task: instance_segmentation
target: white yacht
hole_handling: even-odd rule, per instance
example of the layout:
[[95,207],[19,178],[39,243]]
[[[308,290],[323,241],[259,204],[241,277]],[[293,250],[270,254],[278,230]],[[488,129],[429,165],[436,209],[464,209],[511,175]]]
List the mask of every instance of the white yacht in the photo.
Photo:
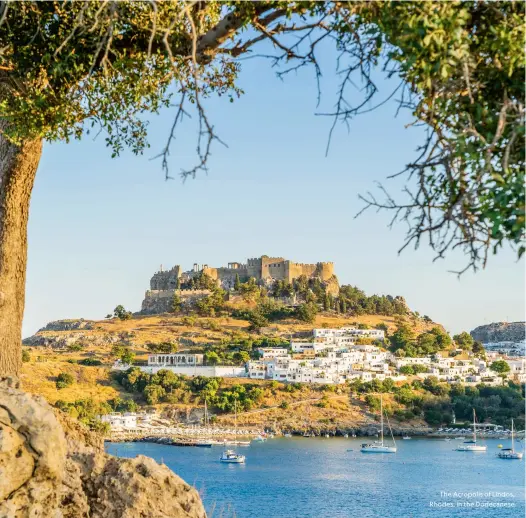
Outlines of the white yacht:
[[[244,455],[238,454],[233,450],[227,448],[222,454],[220,458],[220,462],[227,463],[244,464],[246,459]],[[236,401],[234,401],[235,413],[235,435],[237,440],[237,406]]]
[[253,441],[258,442],[265,442],[267,440],[264,436],[260,435],[259,435],[253,439]]
[[523,458],[523,453],[515,451],[514,446],[514,423],[512,418],[511,435],[511,448],[501,449],[497,456],[502,459],[515,460],[519,460]]
[[397,449],[396,445],[389,422],[388,417],[387,419],[393,442],[393,446],[389,446],[384,444],[383,424],[383,402],[382,395],[380,395],[380,402],[381,406],[380,411],[381,421],[380,440],[372,443],[366,443],[362,444],[361,448],[361,452],[366,453],[396,453]]
[[402,439],[405,440],[410,440],[413,439],[409,436],[403,436]]
[[473,440],[465,441],[463,444],[456,448],[456,451],[469,452],[484,452],[487,450],[487,446],[483,445],[478,445],[476,439],[476,420],[475,409],[473,409]]
[[220,458],[220,461],[224,463],[245,463],[245,459],[246,460],[244,455],[238,454],[233,450],[225,450],[222,454]]

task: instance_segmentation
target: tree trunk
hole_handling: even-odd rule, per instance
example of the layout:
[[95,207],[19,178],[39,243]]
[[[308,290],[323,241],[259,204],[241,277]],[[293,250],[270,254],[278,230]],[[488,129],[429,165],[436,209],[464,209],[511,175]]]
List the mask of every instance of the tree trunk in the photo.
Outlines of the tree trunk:
[[7,122],[0,119],[0,378],[10,375],[18,375],[21,365],[21,330],[25,298],[25,287],[27,252],[27,227],[30,197],[42,149],[42,139],[26,140],[19,146],[15,145],[2,136],[2,132],[7,126]]

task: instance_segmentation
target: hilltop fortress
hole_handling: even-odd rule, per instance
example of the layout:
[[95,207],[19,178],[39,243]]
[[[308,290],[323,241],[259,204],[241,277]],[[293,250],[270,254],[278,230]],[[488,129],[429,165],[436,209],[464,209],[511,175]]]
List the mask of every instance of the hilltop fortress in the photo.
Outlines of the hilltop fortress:
[[183,289],[195,277],[205,274],[226,290],[232,290],[237,276],[243,283],[253,277],[259,285],[271,286],[275,281],[283,281],[290,283],[301,276],[305,276],[310,279],[317,278],[327,286],[330,292],[337,295],[339,290],[338,282],[334,272],[334,264],[330,262],[320,262],[313,264],[306,264],[293,262],[282,257],[269,257],[265,255],[258,258],[247,259],[246,263],[231,262],[225,267],[211,267],[206,264],[202,265],[194,264],[192,270],[184,271],[178,264],[169,270],[162,269],[154,274],[150,281],[150,289],[146,292],[142,307],[141,313],[157,313],[169,310],[169,302],[176,288],[184,301],[190,301],[207,295],[208,290],[199,290]]

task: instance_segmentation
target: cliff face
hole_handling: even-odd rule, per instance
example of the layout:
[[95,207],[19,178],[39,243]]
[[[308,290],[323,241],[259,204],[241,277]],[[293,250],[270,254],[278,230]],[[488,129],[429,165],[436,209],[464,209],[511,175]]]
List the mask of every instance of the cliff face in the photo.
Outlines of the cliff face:
[[206,515],[197,491],[164,466],[147,457],[138,456],[134,459],[120,459],[104,453],[102,440],[67,417],[54,414],[52,409],[42,398],[29,395],[18,389],[15,379],[0,381],[0,517],[8,518],[205,518]]
[[498,322],[487,325],[480,326],[469,332],[474,339],[483,343],[506,342],[514,342],[516,343],[525,340],[526,335],[525,330],[525,322]]

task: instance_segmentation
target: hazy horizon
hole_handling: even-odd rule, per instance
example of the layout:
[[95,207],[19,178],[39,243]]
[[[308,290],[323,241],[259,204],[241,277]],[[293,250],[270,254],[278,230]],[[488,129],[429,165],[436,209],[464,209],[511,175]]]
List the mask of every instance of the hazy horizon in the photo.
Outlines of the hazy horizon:
[[[356,285],[369,294],[403,295],[411,308],[443,324],[452,333],[497,321],[521,321],[524,315],[524,260],[518,261],[514,252],[506,248],[490,258],[486,269],[475,273],[469,271],[459,278],[448,270],[462,269],[468,259],[458,251],[435,263],[433,253],[424,242],[416,252],[410,247],[398,256],[405,230],[403,223],[388,230],[389,214],[369,212],[354,220],[362,205],[357,196],[375,188],[375,183],[400,170],[414,157],[422,129],[403,129],[411,119],[404,111],[395,119],[396,105],[394,99],[374,111],[353,120],[348,134],[344,126],[337,126],[327,158],[324,153],[332,120],[313,114],[332,108],[336,86],[334,74],[324,76],[322,105],[316,108],[316,88],[311,71],[303,71],[282,81],[275,78],[268,64],[252,60],[244,62],[239,84],[247,92],[232,104],[226,98],[206,100],[206,107],[219,135],[229,146],[214,145],[209,174],[182,183],[176,174],[195,159],[194,120],[181,127],[170,160],[174,181],[165,181],[159,160],[151,160],[164,145],[173,114],[169,109],[150,119],[150,149],[141,158],[125,151],[120,158],[111,159],[102,135],[95,140],[87,135],[81,142],[46,144],[33,193],[29,223],[29,248],[24,337],[51,321],[63,318],[102,318],[119,304],[137,312],[152,274],[163,264],[167,269],[177,263],[189,270],[195,262],[218,266],[263,254],[281,256],[299,262],[333,261],[340,283]],[[393,85],[381,80],[381,98],[388,97]],[[400,180],[387,183],[396,194],[401,185]]]

